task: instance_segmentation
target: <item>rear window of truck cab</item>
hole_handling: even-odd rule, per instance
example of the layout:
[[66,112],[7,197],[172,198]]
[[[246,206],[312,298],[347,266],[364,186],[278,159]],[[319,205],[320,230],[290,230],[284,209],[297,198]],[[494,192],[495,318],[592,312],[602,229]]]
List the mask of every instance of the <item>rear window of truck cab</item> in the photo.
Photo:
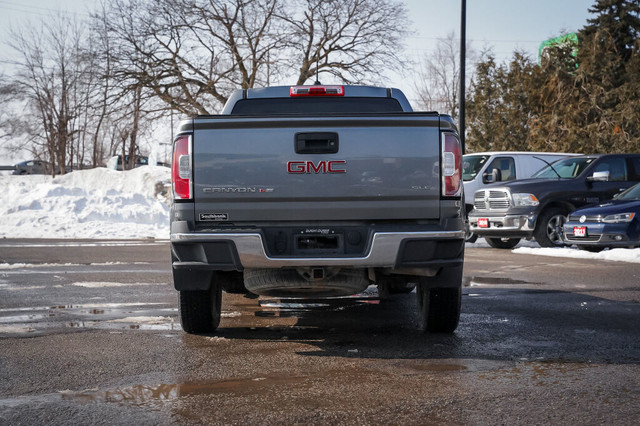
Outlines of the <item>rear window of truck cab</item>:
[[403,112],[401,105],[396,99],[390,98],[360,97],[310,97],[308,98],[264,98],[239,100],[234,106],[231,115],[263,115],[286,114],[324,114],[373,113],[384,113]]

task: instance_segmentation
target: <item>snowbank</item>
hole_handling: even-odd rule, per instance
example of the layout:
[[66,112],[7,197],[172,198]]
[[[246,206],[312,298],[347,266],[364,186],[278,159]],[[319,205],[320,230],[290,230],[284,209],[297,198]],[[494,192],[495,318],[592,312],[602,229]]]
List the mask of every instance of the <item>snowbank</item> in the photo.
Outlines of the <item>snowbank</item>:
[[575,248],[542,248],[520,247],[513,250],[514,253],[546,256],[555,257],[578,258],[583,259],[593,259],[617,261],[635,263],[640,263],[640,249],[636,249],[618,248],[606,250],[598,253],[592,253],[587,251],[579,250]]
[[[545,256],[554,257],[585,259],[604,260],[634,263],[640,263],[640,248],[631,249],[625,248],[608,249],[598,253],[594,253],[577,249],[576,247],[550,248],[543,248],[533,241],[523,240],[511,251],[516,254]],[[491,248],[483,238],[479,238],[476,243],[471,244],[467,243],[465,248]]]
[[167,239],[169,235],[169,209],[165,195],[161,195],[161,190],[170,180],[170,168],[146,166],[122,172],[101,168],[78,171],[54,178],[40,175],[22,176],[0,176],[0,184],[4,191],[0,195],[0,237],[7,238],[122,239],[135,238],[150,238]]

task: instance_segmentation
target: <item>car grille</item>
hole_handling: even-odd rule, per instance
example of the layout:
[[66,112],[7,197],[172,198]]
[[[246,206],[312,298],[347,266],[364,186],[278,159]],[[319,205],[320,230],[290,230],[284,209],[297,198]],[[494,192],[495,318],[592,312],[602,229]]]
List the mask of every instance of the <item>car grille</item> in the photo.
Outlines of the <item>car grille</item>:
[[600,241],[601,235],[593,235],[586,237],[577,237],[572,233],[565,233],[564,235],[566,240],[568,241],[583,242],[596,242]]
[[478,190],[474,196],[474,208],[477,210],[507,210],[510,206],[510,201],[509,192],[502,190]]
[[[593,223],[594,222],[598,223],[602,221],[602,217],[599,215],[593,215],[591,216],[586,216],[586,218],[585,222],[589,222]],[[572,215],[574,214],[570,215],[569,214],[568,221],[573,222],[579,222],[582,215]]]

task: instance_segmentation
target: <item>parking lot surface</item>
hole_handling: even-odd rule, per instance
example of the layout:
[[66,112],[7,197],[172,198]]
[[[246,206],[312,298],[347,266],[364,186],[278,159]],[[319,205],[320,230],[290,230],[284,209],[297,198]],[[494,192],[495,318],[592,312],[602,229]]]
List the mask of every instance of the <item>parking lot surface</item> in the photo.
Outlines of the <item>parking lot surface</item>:
[[391,300],[380,300],[374,287],[357,296],[332,300],[282,299],[224,294],[221,327],[215,335],[191,336],[181,331],[177,314],[177,296],[172,287],[168,243],[152,241],[77,241],[1,240],[0,245],[0,424],[263,424],[286,423],[337,424],[531,424],[636,424],[640,414],[640,264],[525,255],[487,248],[467,248],[461,324],[454,335],[421,335],[416,328],[415,294],[400,295]]

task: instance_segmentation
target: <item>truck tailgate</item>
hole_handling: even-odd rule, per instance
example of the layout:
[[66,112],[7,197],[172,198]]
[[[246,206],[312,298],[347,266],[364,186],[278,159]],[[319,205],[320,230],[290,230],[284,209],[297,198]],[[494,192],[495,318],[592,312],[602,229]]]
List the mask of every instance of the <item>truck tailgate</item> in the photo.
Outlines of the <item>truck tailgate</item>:
[[273,118],[220,116],[195,118],[193,124],[193,158],[195,219],[199,222],[314,221],[430,219],[439,218],[440,176],[439,164],[440,152],[439,117],[429,114],[409,113],[354,116],[289,117]]

